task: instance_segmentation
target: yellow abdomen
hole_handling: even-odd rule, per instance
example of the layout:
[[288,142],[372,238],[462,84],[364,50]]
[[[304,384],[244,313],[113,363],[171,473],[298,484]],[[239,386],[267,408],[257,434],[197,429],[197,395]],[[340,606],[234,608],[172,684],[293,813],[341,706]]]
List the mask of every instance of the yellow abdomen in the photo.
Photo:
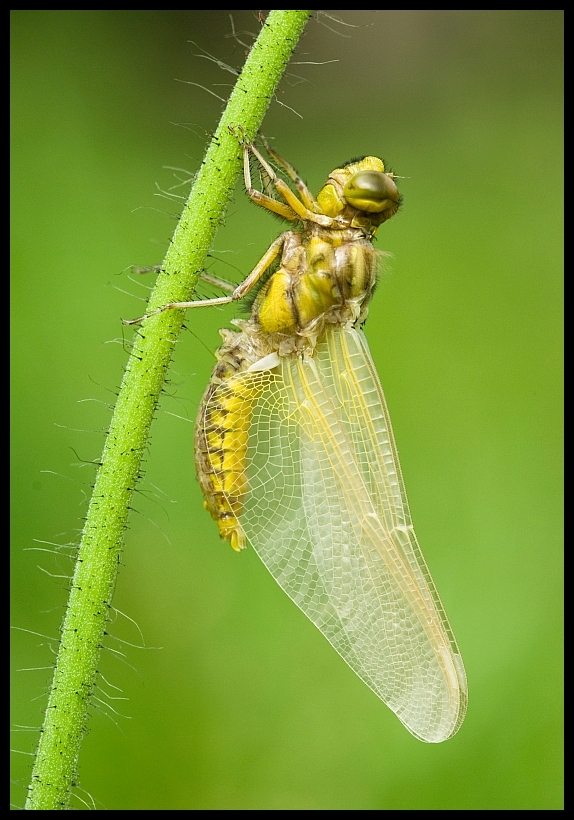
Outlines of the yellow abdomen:
[[245,536],[236,516],[241,509],[243,497],[246,491],[245,467],[249,429],[254,389],[249,384],[235,376],[218,385],[212,380],[201,402],[196,430],[195,454],[197,473],[205,499],[204,505],[218,525],[221,537],[230,541],[232,548],[238,551],[245,547]]

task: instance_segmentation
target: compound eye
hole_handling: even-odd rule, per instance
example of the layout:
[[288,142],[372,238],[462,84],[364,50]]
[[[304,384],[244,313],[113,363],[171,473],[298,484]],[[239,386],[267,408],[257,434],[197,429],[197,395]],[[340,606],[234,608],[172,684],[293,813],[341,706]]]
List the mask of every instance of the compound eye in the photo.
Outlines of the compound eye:
[[400,197],[396,184],[391,176],[382,172],[373,170],[363,170],[353,175],[346,184],[343,191],[344,198],[351,206],[368,213],[381,213],[389,208],[398,206]]

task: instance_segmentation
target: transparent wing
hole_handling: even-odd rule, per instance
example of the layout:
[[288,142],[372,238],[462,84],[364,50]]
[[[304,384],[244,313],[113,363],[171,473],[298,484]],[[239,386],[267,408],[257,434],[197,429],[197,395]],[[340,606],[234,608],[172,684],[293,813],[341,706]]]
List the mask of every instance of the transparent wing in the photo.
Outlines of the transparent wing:
[[421,740],[438,743],[452,736],[462,723],[466,708],[466,679],[460,654],[412,528],[405,491],[383,393],[362,331],[332,327],[312,358],[284,359],[276,370],[256,375],[261,379],[259,396],[253,407],[247,458],[248,492],[236,512],[247,538],[277,582],[318,628],[358,676],[395,712],[409,731]]

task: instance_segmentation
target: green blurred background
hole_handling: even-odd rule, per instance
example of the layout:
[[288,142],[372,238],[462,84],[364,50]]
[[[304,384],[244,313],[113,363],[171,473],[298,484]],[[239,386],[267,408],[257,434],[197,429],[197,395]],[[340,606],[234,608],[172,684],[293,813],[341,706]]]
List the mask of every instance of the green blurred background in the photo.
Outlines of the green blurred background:
[[[343,25],[322,14],[311,20],[263,128],[316,191],[332,168],[356,154],[381,154],[400,176],[405,208],[379,232],[378,246],[393,253],[365,328],[388,400],[417,532],[462,650],[470,685],[469,713],[457,737],[438,746],[419,743],[351,671],[270,578],[251,550],[237,556],[219,537],[202,504],[193,469],[191,423],[212,366],[218,331],[234,312],[198,311],[183,334],[156,422],[125,544],[115,600],[118,611],[100,666],[103,676],[80,759],[76,809],[93,800],[99,809],[557,809],[561,807],[561,523],[562,15],[561,11],[342,11]],[[126,267],[161,263],[181,205],[160,195],[196,171],[223,105],[193,82],[226,97],[234,77],[204,57],[207,53],[238,68],[246,49],[233,37],[228,11],[15,11],[12,18],[12,439],[13,625],[56,637],[66,597],[66,580],[48,575],[70,574],[68,561],[51,553],[29,551],[37,540],[64,544],[76,541],[126,354],[120,317],[139,316],[153,274],[133,281]],[[13,806],[22,807],[38,732],[42,719],[56,641],[17,631],[13,639],[13,669],[13,683]],[[240,184],[214,248],[213,272],[236,281],[246,274],[281,228],[248,202]],[[258,30],[257,11],[232,12],[239,40],[248,45]]]

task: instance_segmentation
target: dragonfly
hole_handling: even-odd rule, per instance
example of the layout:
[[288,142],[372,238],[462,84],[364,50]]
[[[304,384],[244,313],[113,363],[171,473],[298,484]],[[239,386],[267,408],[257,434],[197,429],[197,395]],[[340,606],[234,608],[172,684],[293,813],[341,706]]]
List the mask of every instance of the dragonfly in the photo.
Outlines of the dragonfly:
[[[275,240],[245,280],[228,295],[210,299],[172,303],[145,317],[165,310],[224,304],[252,295],[249,318],[233,320],[234,330],[221,329],[222,342],[211,379],[201,401],[195,428],[195,463],[206,509],[216,522],[221,536],[238,552],[250,544],[279,585],[322,633],[355,673],[396,715],[414,737],[433,744],[451,738],[462,725],[467,705],[467,681],[461,655],[414,531],[386,401],[363,329],[376,283],[381,254],[372,244],[378,228],[397,213],[401,203],[395,176],[377,156],[360,157],[332,171],[315,199],[295,169],[265,143],[269,162],[252,143],[242,139],[245,184],[250,200],[294,225]],[[265,181],[262,192],[252,186],[251,162],[256,163]]]

